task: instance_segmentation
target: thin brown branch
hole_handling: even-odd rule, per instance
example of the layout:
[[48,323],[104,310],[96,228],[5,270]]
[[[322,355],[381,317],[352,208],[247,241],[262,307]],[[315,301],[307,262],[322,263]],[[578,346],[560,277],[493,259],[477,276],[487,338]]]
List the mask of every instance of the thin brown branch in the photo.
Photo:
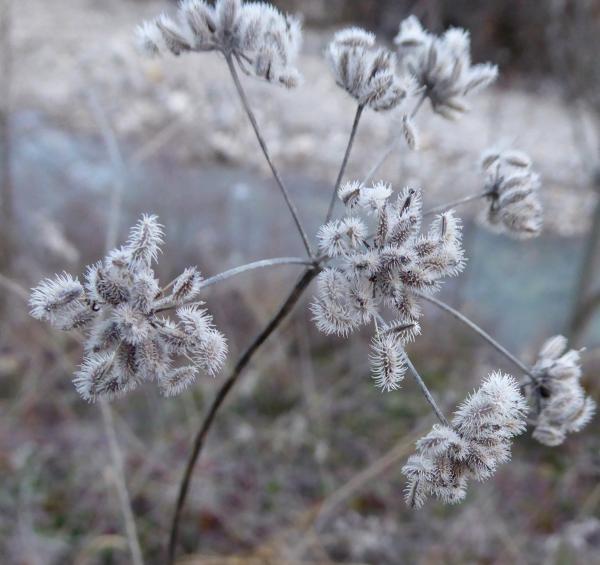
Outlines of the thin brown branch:
[[343,159],[332,194],[325,221],[326,224],[331,219],[337,198],[338,191],[341,185],[347,166],[354,142],[362,114],[364,110],[364,105],[358,105],[349,139]]
[[242,85],[233,60],[231,55],[226,55],[226,60],[235,86],[245,111],[250,121],[259,144],[266,160],[271,170],[277,184],[284,198],[299,232],[309,257],[313,258],[313,253],[309,241],[295,205],[279,173],[272,160],[265,141],[262,135],[255,116],[251,108],[244,89]]
[[180,519],[189,488],[194,468],[205,444],[206,439],[214,423],[217,414],[221,406],[237,382],[240,376],[255,354],[266,340],[271,336],[291,312],[311,282],[320,270],[316,268],[312,268],[305,271],[277,312],[264,328],[256,337],[239,359],[231,374],[218,391],[210,407],[194,440],[192,449],[188,459],[184,473],[180,483],[178,496],[170,530],[167,563],[172,565],[174,562],[179,530]]

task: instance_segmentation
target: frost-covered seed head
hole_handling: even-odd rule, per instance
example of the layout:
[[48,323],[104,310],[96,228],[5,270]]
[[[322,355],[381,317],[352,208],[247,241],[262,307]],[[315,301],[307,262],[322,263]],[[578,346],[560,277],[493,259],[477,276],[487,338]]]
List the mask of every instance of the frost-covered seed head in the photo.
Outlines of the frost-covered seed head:
[[361,28],[354,27],[337,32],[327,50],[326,56],[337,84],[342,88],[362,106],[367,106],[376,111],[388,111],[398,106],[408,95],[409,81],[401,81],[396,74],[396,60],[394,55],[386,49],[375,47],[375,36]]
[[[127,244],[123,247],[110,251],[103,260],[87,268],[84,285],[66,273],[44,281],[32,291],[30,302],[32,316],[45,320],[60,330],[82,329],[86,332],[84,360],[74,379],[75,388],[85,400],[94,401],[101,397],[111,399],[131,391],[143,381],[158,381],[162,392],[168,396],[176,394],[192,382],[199,368],[208,374],[215,375],[223,366],[227,352],[226,339],[215,329],[211,316],[198,304],[187,306],[183,305],[198,297],[202,278],[195,267],[188,268],[162,291],[152,269],[152,263],[157,259],[163,239],[163,229],[156,216],[144,215],[131,230]],[[177,307],[174,319],[159,314]],[[194,357],[197,367],[188,367],[189,357]],[[187,363],[182,367],[176,366],[183,358]]]
[[137,41],[141,50],[151,57],[167,53],[178,55],[187,52],[198,52],[219,51],[234,58],[244,72],[290,88],[297,86],[300,81],[300,75],[295,65],[302,41],[300,21],[294,17],[283,14],[273,6],[262,2],[243,2],[239,0],[217,0],[214,6],[204,0],[183,0],[174,19],[164,15],[137,27]]
[[505,151],[487,150],[481,158],[481,165],[486,178],[485,189],[489,203],[485,218],[486,225],[494,231],[507,234],[518,239],[526,239],[537,237],[541,232],[543,225],[543,209],[539,196],[539,191],[541,184],[539,175],[531,169],[531,161],[527,155],[515,150]]
[[496,80],[498,72],[497,67],[490,64],[471,65],[470,40],[468,32],[457,28],[450,28],[441,36],[436,36],[424,30],[419,21],[414,15],[401,22],[399,32],[395,39],[398,50],[398,58],[402,72],[413,74],[419,86],[430,101],[435,112],[448,119],[455,119],[468,109],[465,102],[466,96],[488,86]]
[[410,507],[421,508],[429,496],[453,505],[464,500],[469,479],[486,480],[494,474],[499,464],[509,461],[510,455],[511,439],[525,430],[526,402],[515,379],[497,372],[487,376],[480,388],[467,398],[455,413],[452,426],[434,425],[431,431],[416,443],[417,453],[409,458],[402,470],[408,481],[405,493],[406,502]]
[[579,432],[590,422],[596,412],[596,403],[591,397],[587,396],[581,384],[582,372],[580,362],[580,352],[575,350],[567,350],[567,341],[565,337],[558,335],[547,340],[541,348],[538,359],[531,371],[536,380],[529,390],[530,398],[537,412],[533,437],[541,443],[550,446],[555,446],[564,442],[568,433]]
[[[387,361],[391,357],[393,337],[400,338],[400,347],[420,332],[417,321],[421,314],[417,292],[433,293],[437,291],[443,278],[459,274],[465,265],[460,220],[450,211],[435,218],[426,237],[420,233],[423,214],[421,192],[408,187],[394,200],[392,186],[381,181],[369,187],[356,182],[346,184],[339,192],[339,196],[349,213],[341,219],[332,221],[320,228],[318,236],[321,251],[338,263],[323,270],[318,276],[316,299],[312,306],[313,317],[319,330],[325,333],[346,336],[360,326],[379,318],[383,307],[391,308],[396,318],[380,327],[381,333],[373,342],[374,353],[371,357],[372,370],[375,380],[386,390],[391,390],[399,382],[400,368],[396,372],[388,370],[393,364]],[[372,239],[366,236],[370,232],[375,234]]]

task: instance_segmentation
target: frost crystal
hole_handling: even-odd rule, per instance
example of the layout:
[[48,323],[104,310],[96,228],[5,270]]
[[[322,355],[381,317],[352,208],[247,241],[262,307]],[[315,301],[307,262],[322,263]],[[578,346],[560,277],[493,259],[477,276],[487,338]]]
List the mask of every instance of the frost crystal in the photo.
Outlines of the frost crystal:
[[431,431],[416,443],[417,453],[409,458],[402,471],[407,478],[406,501],[409,506],[419,508],[424,504],[428,497],[434,497],[446,503],[458,503],[465,499],[469,478],[481,481],[488,479],[495,473],[498,465],[510,459],[511,439],[525,430],[526,401],[520,392],[518,383],[510,376],[495,372],[488,376],[480,388],[467,398],[455,413],[451,427],[435,424]]
[[485,219],[487,225],[495,231],[508,234],[516,238],[525,239],[536,237],[540,234],[543,226],[543,208],[539,197],[540,179],[538,174],[531,169],[531,161],[527,155],[519,151],[501,151],[489,150],[483,154],[481,161],[482,170],[486,176],[485,190],[490,203]]
[[441,279],[459,274],[463,269],[465,261],[461,241],[461,224],[451,211],[441,214],[432,222],[427,235],[421,234],[422,213],[421,192],[408,188],[394,201],[392,187],[382,182],[370,187],[362,186],[358,183],[350,183],[340,187],[339,196],[349,212],[344,218],[332,221],[320,228],[318,236],[321,251],[329,257],[337,260],[337,265],[326,267],[318,277],[317,294],[311,309],[317,326],[324,333],[346,336],[361,325],[376,321],[381,323],[380,309],[387,307],[395,313],[396,319],[389,324],[379,325],[372,346],[371,364],[375,381],[384,390],[397,389],[404,373],[404,361],[403,344],[419,332],[418,321],[421,314],[417,292],[433,293],[439,288]]
[[580,381],[582,374],[580,363],[580,352],[576,350],[567,350],[567,340],[562,336],[555,336],[547,341],[542,347],[537,362],[532,370],[535,381],[530,393],[537,413],[533,435],[539,442],[549,446],[555,446],[563,443],[568,433],[577,432],[584,428],[590,421],[595,413],[596,405],[593,399],[586,395]]
[[[145,216],[131,229],[129,240],[124,247],[111,251],[104,260],[87,268],[84,285],[66,273],[44,281],[32,291],[30,299],[31,315],[61,330],[83,329],[86,333],[84,361],[73,379],[76,389],[85,400],[94,401],[100,397],[113,398],[136,388],[141,382],[156,380],[162,393],[168,396],[178,394],[193,382],[199,368],[213,376],[224,365],[227,349],[225,337],[213,327],[212,319],[199,302],[187,306],[183,304],[197,298],[200,291],[201,276],[195,267],[188,268],[168,286],[161,290],[151,265],[157,258],[163,239],[163,231],[155,216]],[[175,308],[178,320],[174,321],[162,313]]]
[[395,39],[400,65],[404,72],[411,73],[429,100],[435,112],[449,119],[454,119],[468,109],[464,100],[467,95],[488,86],[497,78],[497,67],[489,64],[471,65],[469,32],[456,28],[450,28],[441,36],[436,36],[424,30],[416,16],[411,16],[401,22],[399,32]]
[[354,27],[337,32],[327,50],[327,57],[336,81],[339,86],[347,91],[360,105],[369,107],[376,111],[386,111],[397,107],[410,93],[413,87],[411,80],[401,80],[396,73],[396,59],[394,54],[386,49],[375,46],[375,35],[359,28]]
[[288,15],[284,15],[273,6],[260,2],[243,2],[239,0],[217,0],[214,6],[202,0],[183,0],[180,4],[176,19],[163,15],[138,27],[137,32],[138,44],[147,55],[154,56],[169,52],[175,55],[188,52],[220,51],[227,56],[233,56],[244,72],[290,88],[298,85],[300,76],[295,63],[301,44],[301,28],[299,20]]

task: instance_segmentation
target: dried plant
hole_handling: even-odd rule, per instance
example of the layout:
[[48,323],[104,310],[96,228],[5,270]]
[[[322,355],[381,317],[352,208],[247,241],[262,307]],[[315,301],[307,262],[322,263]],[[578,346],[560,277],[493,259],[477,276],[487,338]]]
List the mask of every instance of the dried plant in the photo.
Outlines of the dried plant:
[[397,76],[395,55],[390,51],[384,48],[375,46],[375,35],[360,28],[352,27],[336,33],[327,50],[327,57],[337,83],[342,88],[357,101],[360,106],[369,107],[376,111],[386,111],[394,109],[414,91],[414,82],[410,76],[401,78]]
[[455,413],[451,426],[445,425],[435,425],[429,433],[417,442],[417,453],[409,458],[402,471],[407,478],[406,501],[409,506],[420,508],[429,496],[434,497],[446,503],[458,503],[464,500],[469,479],[481,481],[491,478],[499,465],[510,459],[511,439],[525,430],[525,416],[527,412],[527,404],[514,377],[496,372],[483,381],[482,386],[465,400]]
[[[66,273],[44,281],[32,291],[30,301],[31,315],[61,330],[82,330],[86,332],[84,360],[74,379],[76,390],[87,401],[120,396],[134,389],[144,381],[156,381],[162,393],[167,396],[179,394],[195,381],[199,370],[213,376],[222,368],[227,354],[227,345],[224,336],[214,328],[211,316],[197,299],[200,292],[202,278],[195,267],[188,268],[162,290],[152,268],[163,242],[163,229],[156,216],[144,216],[131,230],[127,245],[108,253],[104,260],[88,267],[84,283]],[[174,308],[178,320],[173,320],[162,313]]]
[[138,29],[138,42],[143,51],[153,56],[170,52],[177,56],[186,52],[202,52],[217,51],[233,56],[245,72],[275,83],[279,83],[289,88],[297,86],[301,77],[295,66],[295,61],[301,45],[301,27],[298,19],[284,15],[272,6],[261,2],[243,2],[239,0],[217,0],[214,6],[202,0],[185,0],[180,3],[176,20],[164,14],[154,20],[143,24]]
[[[382,320],[380,310],[385,307],[393,312],[393,321],[381,324],[373,341],[371,361],[373,375],[378,385],[386,391],[397,388],[404,372],[402,346],[419,332],[418,321],[421,315],[419,293],[436,293],[443,278],[457,275],[463,270],[465,262],[461,241],[461,221],[451,212],[442,213],[432,222],[427,235],[421,233],[422,215],[422,200],[420,191],[407,187],[394,201],[392,187],[382,182],[368,188],[354,182],[343,185],[338,195],[346,207],[347,215],[322,226],[318,234],[320,250],[328,257],[337,261],[338,265],[328,267],[319,275],[316,299],[311,308],[318,328],[326,334],[347,335],[361,325]],[[368,237],[369,223],[373,224],[374,237]]]
[[497,67],[488,63],[475,65],[471,64],[469,32],[458,28],[450,28],[442,36],[438,37],[424,30],[419,21],[414,15],[401,22],[399,32],[395,39],[398,50],[399,63],[402,70],[414,76],[425,97],[429,99],[435,112],[449,119],[453,119],[468,110],[465,100],[466,96],[488,86],[497,78],[498,72]]
[[539,175],[533,170],[530,158],[523,152],[514,150],[500,151],[492,149],[484,152],[481,161],[481,167],[486,177],[485,194],[490,203],[486,216],[486,225],[496,231],[521,239],[536,237],[541,233],[543,225],[543,208],[538,195],[540,184]]
[[538,359],[532,370],[534,378],[529,393],[536,410],[535,428],[532,436],[544,445],[557,446],[564,442],[568,433],[578,432],[590,422],[596,410],[596,404],[592,398],[586,395],[580,382],[582,375],[580,363],[580,352],[576,350],[567,350],[567,339],[561,335],[548,339],[541,348]]
[[[389,183],[342,182],[363,110],[398,111],[402,133],[411,150],[419,145],[413,119],[426,98],[435,112],[451,119],[466,111],[465,97],[495,80],[496,66],[471,64],[469,35],[463,30],[451,29],[439,38],[425,31],[414,16],[402,22],[396,40],[398,56],[376,45],[374,35],[354,27],[335,34],[326,54],[337,83],[356,101],[356,112],[326,218],[317,236],[321,257],[314,252],[302,222],[268,150],[236,69],[291,88],[300,82],[295,62],[302,39],[299,21],[264,3],[218,0],[214,5],[198,0],[183,0],[174,19],[164,15],[138,28],[139,45],[150,55],[216,51],[223,55],[262,152],[283,195],[306,251],[306,258],[277,258],[238,267],[203,282],[197,269],[192,267],[161,289],[153,270],[164,233],[155,216],[144,216],[132,230],[127,245],[110,252],[104,260],[88,268],[83,283],[66,273],[44,281],[33,290],[30,301],[32,315],[62,330],[82,330],[85,334],[85,358],[74,382],[85,400],[121,395],[147,380],[156,380],[163,395],[178,394],[193,382],[199,370],[214,376],[223,366],[228,346],[198,298],[202,288],[251,269],[283,265],[304,265],[304,270],[275,314],[248,346],[216,394],[195,437],[181,483],[169,535],[168,563],[174,563],[181,514],[195,465],[219,411],[255,353],[289,315],[313,280],[317,280],[316,296],[311,307],[317,327],[325,333],[346,336],[364,324],[374,324],[370,361],[375,384],[386,392],[397,389],[407,373],[411,374],[440,422],[417,445],[417,451],[402,469],[408,480],[407,503],[418,508],[430,496],[452,504],[464,500],[469,479],[486,480],[510,457],[512,439],[525,430],[528,406],[515,378],[497,372],[489,375],[448,421],[406,352],[406,344],[420,333],[421,303],[423,299],[451,314],[481,337],[528,378],[528,394],[536,407],[535,438],[554,446],[587,423],[594,412],[594,403],[581,389],[578,351],[567,351],[565,338],[554,338],[545,345],[534,368],[528,367],[466,316],[434,297],[444,279],[461,273],[465,265],[460,221],[452,208],[480,197],[489,199],[487,219],[492,226],[518,238],[538,236],[542,226],[542,209],[538,198],[539,178],[526,155],[516,151],[487,152],[483,159],[485,192],[423,212],[421,190],[406,188],[396,197]],[[421,95],[410,115],[402,111],[401,104],[413,94]],[[331,219],[337,198],[345,205],[345,213],[340,219]],[[371,179],[390,152],[389,148],[369,175]],[[424,217],[440,212],[424,230]]]

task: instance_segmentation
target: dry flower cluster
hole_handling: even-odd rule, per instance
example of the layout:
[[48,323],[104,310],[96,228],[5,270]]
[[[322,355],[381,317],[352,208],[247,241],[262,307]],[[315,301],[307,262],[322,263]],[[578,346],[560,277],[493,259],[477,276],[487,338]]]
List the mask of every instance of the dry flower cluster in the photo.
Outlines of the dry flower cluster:
[[[339,190],[339,197],[346,207],[347,213],[342,219],[330,221],[319,229],[318,238],[321,251],[330,258],[338,261],[338,265],[325,268],[318,278],[318,291],[312,310],[318,328],[326,334],[347,335],[361,325],[380,320],[380,309],[385,306],[394,312],[395,319],[379,327],[373,342],[372,371],[377,384],[384,390],[397,389],[405,371],[402,349],[407,340],[419,332],[418,319],[422,316],[417,293],[433,293],[437,291],[443,278],[458,275],[464,267],[460,222],[452,212],[441,214],[432,223],[426,236],[420,232],[423,217],[421,192],[408,187],[393,200],[392,187],[382,182],[368,188],[354,181],[345,185]],[[369,238],[369,224],[373,224],[374,236]]]
[[[143,216],[136,226],[132,228],[127,245],[109,252],[103,261],[88,267],[84,284],[66,273],[44,281],[32,291],[30,302],[32,317],[45,320],[60,330],[82,330],[86,331],[84,360],[74,379],[76,389],[85,400],[92,401],[102,397],[111,398],[128,393],[144,381],[156,381],[162,393],[167,396],[177,395],[195,381],[199,369],[213,376],[223,365],[227,351],[225,337],[213,327],[212,318],[201,306],[201,302],[185,305],[198,298],[202,279],[196,267],[188,268],[168,286],[161,290],[152,268],[162,243],[163,231],[155,216]],[[176,307],[178,321],[174,321],[160,313]],[[174,359],[185,360],[183,365],[176,365]]]
[[480,388],[467,398],[455,413],[451,426],[435,425],[431,431],[417,442],[417,454],[411,456],[402,470],[408,481],[406,492],[406,503],[413,507],[422,507],[429,495],[448,503],[458,503],[465,499],[468,479],[482,481],[488,479],[495,473],[498,465],[510,460],[511,439],[526,429],[525,420],[527,405],[516,380],[508,375],[494,373],[484,380]]
[[169,52],[176,55],[187,52],[219,51],[227,55],[233,55],[243,70],[270,82],[279,83],[291,88],[297,86],[301,77],[294,64],[301,46],[301,27],[298,19],[284,15],[271,5],[260,2],[243,2],[239,0],[217,0],[214,6],[202,0],[185,0],[180,3],[176,21],[164,14],[152,21],[143,23],[138,29],[138,43],[147,54],[154,56]]
[[542,347],[537,361],[532,370],[535,379],[530,392],[537,413],[533,437],[545,445],[556,446],[564,442],[568,433],[578,432],[590,422],[596,410],[596,405],[593,399],[586,395],[580,382],[582,375],[580,363],[580,352],[576,350],[567,350],[567,339],[560,335],[549,339]]
[[397,75],[397,65],[395,55],[387,49],[375,45],[375,35],[360,28],[352,27],[336,33],[327,51],[327,57],[337,84],[342,88],[362,106],[369,107],[376,111],[387,111],[395,108],[410,95],[414,92],[415,88],[414,82],[408,74],[401,78]]
[[543,208],[539,198],[540,177],[533,169],[530,158],[523,152],[514,150],[504,151],[491,150],[485,151],[481,160],[481,166],[486,178],[485,189],[486,196],[490,202],[486,217],[486,224],[495,231],[508,234],[516,238],[524,239],[536,237],[540,234],[543,226]]
[[497,67],[488,63],[475,65],[471,64],[469,33],[460,28],[450,28],[442,36],[438,37],[424,30],[417,17],[411,16],[401,22],[399,32],[395,39],[398,50],[399,63],[403,72],[413,76],[426,97],[430,100],[433,111],[452,120],[469,109],[465,102],[466,96],[488,86],[497,78],[498,72]]

